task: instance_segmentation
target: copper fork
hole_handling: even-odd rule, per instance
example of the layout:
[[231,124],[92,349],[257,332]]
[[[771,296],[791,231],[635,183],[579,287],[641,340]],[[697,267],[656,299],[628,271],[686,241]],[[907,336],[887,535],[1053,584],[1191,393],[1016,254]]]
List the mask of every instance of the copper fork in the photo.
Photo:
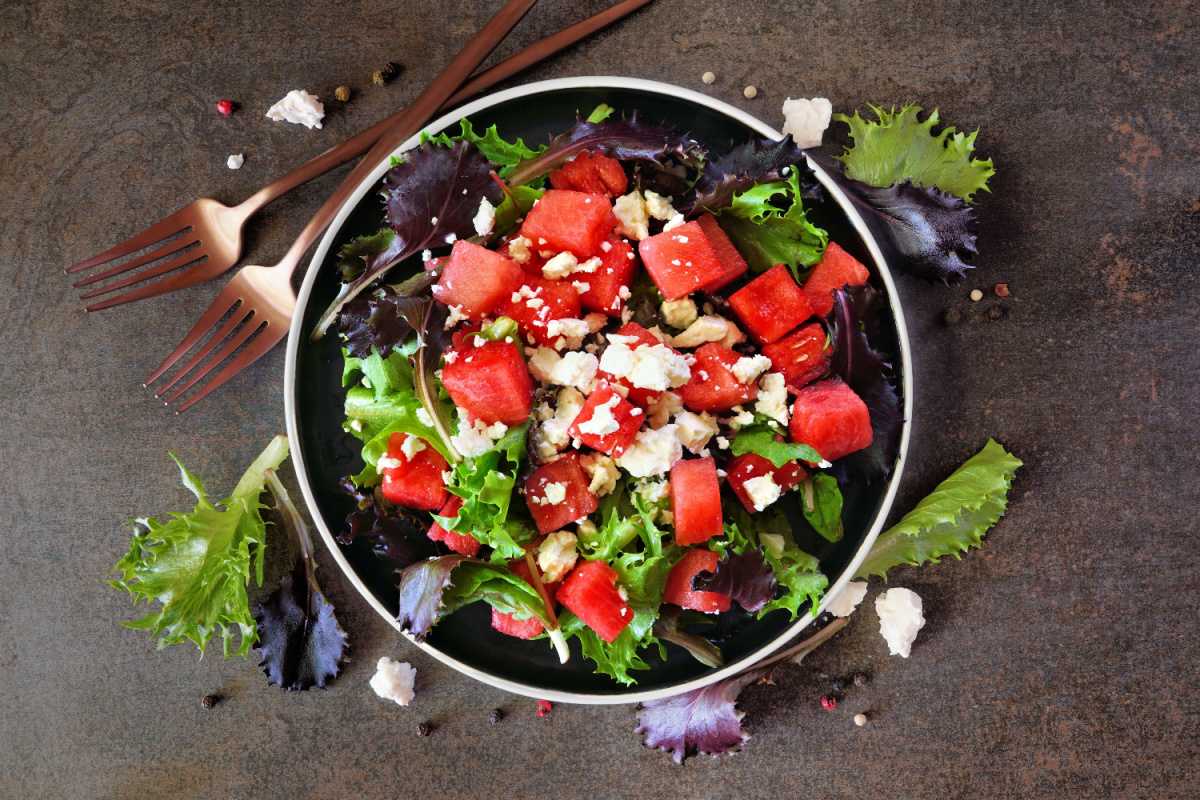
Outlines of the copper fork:
[[[247,220],[269,203],[297,187],[369,151],[385,133],[405,117],[404,110],[384,120],[273,181],[240,204],[230,207],[210,198],[202,198],[112,248],[64,270],[68,273],[80,272],[154,246],[150,252],[77,281],[73,286],[81,288],[151,265],[155,265],[83,294],[80,299],[88,300],[167,275],[162,279],[85,306],[87,312],[95,311],[189,287],[221,275],[236,264],[242,252],[242,233]],[[627,0],[531,45],[474,76],[436,110],[448,109],[504,80],[631,13],[652,0]]]

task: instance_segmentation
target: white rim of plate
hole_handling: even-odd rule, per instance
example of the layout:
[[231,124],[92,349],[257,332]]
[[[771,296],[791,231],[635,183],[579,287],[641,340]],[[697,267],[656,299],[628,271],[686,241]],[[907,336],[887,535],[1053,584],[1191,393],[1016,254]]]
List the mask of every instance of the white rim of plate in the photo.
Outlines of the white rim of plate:
[[[673,696],[699,689],[752,667],[790,642],[816,618],[812,615],[803,615],[782,634],[748,657],[682,684],[667,688],[619,694],[588,694],[541,688],[494,676],[452,658],[402,631],[398,622],[363,583],[340,550],[334,536],[318,513],[312,516],[327,549],[358,593],[407,640],[434,658],[468,676],[495,687],[526,697],[569,703],[603,705],[635,703]],[[831,197],[838,203],[880,267],[879,275],[885,285],[896,323],[903,372],[904,419],[896,467],[876,518],[852,561],[825,594],[818,610],[819,614],[851,579],[881,531],[893,503],[906,460],[911,430],[913,399],[912,368],[905,320],[890,271],[879,247],[852,203],[811,158],[807,161]],[[681,98],[729,116],[767,137],[781,139],[784,134],[747,113],[710,96],[662,82],[611,76],[587,76],[539,81],[490,94],[459,107],[427,125],[425,131],[435,133],[455,124],[463,117],[505,101],[534,94],[565,89],[588,88],[633,89]],[[300,289],[287,343],[284,380],[286,422],[297,478],[308,509],[318,508],[304,466],[294,399],[298,346],[304,334],[300,327],[318,271],[311,266],[323,263],[347,217],[389,168],[385,161],[351,195],[322,238],[312,258]],[[419,144],[419,133],[402,144],[394,153],[399,154]]]

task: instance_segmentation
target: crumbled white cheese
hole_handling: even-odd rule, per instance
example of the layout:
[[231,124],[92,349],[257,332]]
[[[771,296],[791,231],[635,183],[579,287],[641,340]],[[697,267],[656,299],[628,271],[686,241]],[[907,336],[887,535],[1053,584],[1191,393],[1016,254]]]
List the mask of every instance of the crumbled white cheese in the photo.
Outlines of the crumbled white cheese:
[[787,427],[789,414],[787,403],[787,392],[785,379],[782,374],[772,372],[763,376],[759,382],[760,390],[755,406],[755,411],[760,414],[771,418]]
[[598,527],[589,518],[584,518],[577,523],[577,536],[580,538],[590,538],[594,536],[598,533]]
[[890,654],[909,658],[912,643],[925,621],[922,612],[922,602],[920,597],[910,590],[902,588],[892,588],[878,597],[875,602],[876,611],[880,619],[880,631],[888,643]]
[[444,325],[444,329],[449,330],[459,323],[468,319],[468,315],[464,314],[461,305],[452,305],[448,307],[449,314]]
[[648,212],[645,200],[639,191],[635,190],[624,196],[616,198],[612,211],[618,220],[618,230],[622,235],[640,242],[649,236],[648,225]]
[[454,232],[446,235],[443,239],[446,244],[450,245],[454,244],[457,240],[457,236]]
[[266,113],[266,117],[273,120],[284,121],[304,125],[308,128],[322,128],[321,121],[324,115],[324,108],[317,96],[302,90],[292,90],[282,99],[269,108]]
[[578,265],[578,260],[575,255],[569,252],[563,252],[554,256],[544,263],[542,268],[543,276],[548,279],[558,279],[563,278],[573,273]]
[[567,387],[559,390],[553,410],[546,404],[539,405],[538,414],[539,423],[534,427],[533,444],[541,461],[547,461],[570,443],[570,437],[567,431],[585,404],[584,396],[574,387]]
[[572,285],[576,290],[578,294],[583,294],[590,290],[591,287],[590,283],[585,282],[581,281],[573,281]]
[[375,674],[370,680],[369,684],[373,691],[381,698],[393,700],[399,705],[406,706],[410,703],[414,696],[414,686],[416,671],[408,662],[398,662],[383,656],[377,663],[377,670]]
[[451,442],[455,449],[465,457],[475,457],[483,454],[492,448],[496,440],[500,439],[507,430],[507,426],[498,422],[490,426],[486,425],[482,420],[476,419],[472,426],[467,426],[464,412],[459,408],[459,433],[451,436]]
[[234,170],[240,169],[244,163],[244,156],[241,154],[233,154],[228,156],[226,164],[229,169]]
[[649,405],[649,425],[655,429],[660,428],[670,422],[670,417],[684,410],[682,399],[679,395],[673,392],[663,392],[654,399]]
[[666,474],[676,462],[682,458],[682,446],[677,437],[677,425],[669,424],[656,430],[643,428],[639,431],[630,447],[615,463],[636,478],[642,478]]
[[781,130],[785,135],[791,134],[796,145],[801,148],[809,148],[821,145],[824,132],[830,124],[832,112],[832,104],[827,98],[798,99],[794,100],[789,97],[785,101],[781,110],[786,120]]
[[594,408],[591,418],[577,426],[578,433],[600,436],[605,436],[616,432],[620,429],[620,425],[612,413],[613,409],[621,402],[621,398],[614,394],[611,398]]
[[508,242],[508,251],[510,259],[518,264],[523,264],[528,262],[531,257],[532,240],[519,235]]
[[773,475],[768,473],[745,481],[743,487],[750,498],[756,511],[761,511],[779,499],[781,490],[774,480]]
[[580,459],[580,464],[590,477],[589,491],[599,498],[614,491],[619,477],[619,471],[613,459],[603,453],[584,454]]
[[590,331],[588,323],[584,319],[570,318],[562,318],[558,319],[551,319],[547,324],[547,335],[553,337],[561,336],[565,339],[564,346],[571,350],[578,350],[582,345],[582,340]]
[[400,459],[392,457],[386,453],[379,457],[376,464],[376,470],[380,472],[387,469],[392,469],[400,467],[403,463]]
[[578,264],[574,271],[577,273],[595,273],[597,269],[601,266],[602,262],[599,257],[592,257]]
[[699,414],[688,411],[684,411],[675,415],[674,422],[677,427],[677,436],[682,446],[693,453],[698,453],[705,448],[710,438],[718,433],[719,429],[717,421],[706,412]]
[[563,482],[552,482],[541,485],[542,497],[534,501],[541,505],[558,505],[564,502],[566,497],[566,484]]
[[496,209],[486,197],[482,198],[477,212],[473,220],[473,225],[478,236],[484,237],[492,235],[494,227]]
[[668,198],[662,196],[653,191],[647,190],[644,194],[645,205],[648,215],[658,220],[665,221],[670,220],[676,213]]
[[754,413],[745,410],[740,406],[734,406],[732,410],[735,414],[727,420],[727,424],[735,431],[739,430],[744,426],[752,424],[754,420]]
[[536,353],[529,361],[530,370],[534,377],[541,382],[562,386],[571,386],[587,392],[595,379],[599,361],[595,355],[575,350],[568,352],[561,357],[551,348],[539,347]]
[[659,307],[664,320],[670,327],[682,330],[689,328],[697,319],[698,314],[695,302],[689,297],[665,301]]
[[777,558],[782,556],[785,546],[785,541],[783,536],[779,534],[761,533],[758,536],[760,542],[765,549]]
[[836,617],[849,617],[865,597],[868,586],[867,581],[852,581],[836,595],[832,598],[825,610]]
[[[681,213],[675,213],[666,223],[663,228],[664,233],[679,227],[685,224],[685,216]],[[678,240],[686,243],[687,239],[681,235]]]
[[677,388],[690,380],[690,368],[683,356],[660,344],[651,346],[641,345],[631,350],[629,344],[636,341],[631,337],[614,335],[609,337],[610,345],[605,351],[599,362],[600,369],[618,377],[624,377],[635,387],[658,391]]
[[730,336],[731,329],[737,331],[737,326],[725,318],[715,315],[707,315],[694,320],[681,334],[672,338],[671,344],[675,347],[688,348],[697,347],[709,342],[722,342]]
[[542,582],[547,583],[555,583],[562,579],[575,565],[578,555],[576,547],[577,539],[576,535],[568,531],[558,531],[548,535],[538,549],[537,554],[537,564],[542,573]]
[[416,455],[426,449],[426,443],[416,436],[408,435],[403,441],[401,449],[407,459],[411,461]]
[[725,437],[719,435],[716,439],[717,445],[720,450],[724,450],[728,449],[730,445],[729,440]]
[[760,354],[740,358],[732,367],[733,374],[741,383],[746,384],[755,382],[761,374],[773,367],[770,358]]
[[416,409],[416,418],[423,424],[429,427],[433,427],[434,424],[432,419],[427,410],[423,406]]
[[357,432],[361,432],[363,429],[363,425],[362,420],[358,419],[351,419],[348,423],[349,428],[353,431]]
[[607,323],[608,318],[605,314],[597,312],[586,314],[584,319],[587,324],[589,333],[598,333]]

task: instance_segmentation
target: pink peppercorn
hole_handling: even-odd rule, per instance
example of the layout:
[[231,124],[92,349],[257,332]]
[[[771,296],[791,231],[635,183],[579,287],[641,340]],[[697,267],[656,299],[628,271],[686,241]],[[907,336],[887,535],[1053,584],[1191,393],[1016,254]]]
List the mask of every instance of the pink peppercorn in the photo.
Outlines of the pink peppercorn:
[[837,700],[832,696],[827,695],[821,698],[821,705],[826,710],[832,710],[836,708]]
[[217,104],[217,108],[220,113],[227,116],[233,112],[233,105],[231,101],[227,100],[222,100]]
[[543,700],[538,700],[536,714],[539,717],[543,717],[549,714],[552,709],[550,702]]

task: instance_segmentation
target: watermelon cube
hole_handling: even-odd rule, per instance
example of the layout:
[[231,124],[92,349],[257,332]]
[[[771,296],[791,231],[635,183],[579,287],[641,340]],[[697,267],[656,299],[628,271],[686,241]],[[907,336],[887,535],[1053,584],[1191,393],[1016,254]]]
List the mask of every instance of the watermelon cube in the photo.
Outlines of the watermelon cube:
[[540,533],[548,533],[556,531],[575,521],[586,517],[598,508],[598,499],[589,489],[590,481],[579,461],[579,452],[571,451],[554,461],[540,466],[526,479],[525,488],[526,502]]
[[[502,633],[522,639],[533,639],[543,632],[544,626],[535,616],[523,620],[517,619],[514,614],[503,613],[493,608],[491,614],[491,623],[493,628]],[[509,571],[533,586],[527,561],[522,558],[514,560],[509,563]],[[558,604],[555,599],[555,594],[561,583],[543,583],[544,588],[552,603],[556,608]]]
[[559,334],[551,336],[548,330],[549,321],[556,319],[578,319],[581,314],[580,298],[577,289],[568,281],[551,280],[527,274],[520,288],[509,296],[500,306],[497,313],[511,318],[516,321],[523,340],[528,343],[552,347]]
[[712,458],[698,458],[677,461],[670,471],[670,495],[672,512],[674,516],[675,542],[682,546],[703,542],[724,532],[719,483],[715,462]]
[[793,442],[811,445],[826,461],[832,461],[869,446],[874,439],[868,408],[862,399],[838,376],[809,385],[798,392],[793,408],[789,432]]
[[[388,444],[387,463],[400,462],[396,466],[382,468],[382,493],[389,502],[418,510],[431,511],[441,509],[448,499],[443,475],[450,467],[439,452],[418,438],[404,433],[397,432],[390,435]],[[404,444],[410,440],[407,453]]]
[[568,430],[571,436],[578,439],[585,445],[615,458],[621,457],[631,445],[646,416],[645,412],[628,401],[606,384],[603,384],[590,395]]
[[[479,541],[469,534],[455,532],[447,530],[435,520],[430,527],[427,533],[429,539],[446,544],[453,551],[471,557],[475,556],[479,551],[481,545]],[[459,509],[463,506],[463,498],[451,494],[445,503],[437,513],[438,516],[449,518],[457,517]]]
[[699,224],[695,222],[690,222],[665,232],[643,239],[639,245],[639,253],[648,272],[666,300],[673,300],[685,296],[723,277],[726,271]]
[[771,461],[755,453],[748,453],[731,458],[726,467],[728,485],[749,513],[756,513],[755,503],[745,488],[745,483],[749,480],[767,475],[771,475],[776,485],[780,487],[781,493],[791,490],[808,477],[808,472],[797,461],[789,461],[782,467],[776,468]]
[[628,184],[627,177],[619,161],[599,153],[583,151],[561,168],[550,173],[549,179],[553,189],[575,190],[588,193],[603,194],[613,197],[625,194]]
[[432,289],[433,296],[448,307],[455,307],[468,319],[478,321],[498,307],[520,284],[524,273],[517,265],[502,255],[464,240],[458,240],[454,246],[437,283]]
[[600,266],[592,273],[575,273],[571,279],[587,283],[589,288],[578,297],[583,307],[592,311],[601,312],[614,317],[620,316],[624,303],[620,292],[630,286],[638,268],[638,262],[633,247],[625,240],[616,236],[611,236],[601,243],[596,255],[601,261]]
[[616,222],[611,213],[611,203],[606,195],[567,190],[551,189],[538,200],[528,214],[522,226],[523,235],[533,241],[533,249],[539,251],[572,252],[580,261],[590,257],[599,249],[600,244],[611,232]]
[[728,611],[731,605],[731,598],[718,593],[691,589],[692,579],[701,572],[715,572],[719,561],[717,554],[708,549],[697,548],[687,552],[669,573],[662,595],[663,602],[674,604],[683,608],[708,613],[716,613]]
[[814,267],[803,288],[814,313],[821,317],[826,316],[833,307],[832,291],[847,285],[862,285],[869,279],[869,272],[865,266],[835,243],[829,242],[822,261]]
[[733,372],[733,367],[742,356],[730,349],[715,343],[707,343],[695,351],[695,362],[691,368],[691,377],[688,383],[677,390],[687,408],[697,412],[724,412],[756,398],[758,394],[757,382],[742,383]]
[[704,285],[703,290],[708,293],[714,293],[731,283],[746,273],[748,267],[747,263],[711,214],[705,212],[697,221],[719,261],[724,272],[720,277]]
[[754,279],[729,297],[729,302],[746,330],[761,344],[768,344],[779,339],[813,314],[805,294],[792,278],[787,268],[779,263]]
[[558,601],[607,642],[611,643],[634,618],[633,611],[621,597],[616,586],[618,574],[602,560],[584,562],[573,570],[563,582],[556,594]]
[[783,374],[787,386],[794,391],[798,391],[828,371],[832,351],[826,332],[820,323],[814,322],[799,328],[776,342],[763,346],[762,353],[772,361],[772,371]]
[[457,349],[448,354],[442,374],[442,381],[453,402],[476,418],[489,425],[499,422],[509,426],[519,425],[527,419],[532,411],[535,387],[522,353],[517,344],[508,342],[486,342],[482,346]]

